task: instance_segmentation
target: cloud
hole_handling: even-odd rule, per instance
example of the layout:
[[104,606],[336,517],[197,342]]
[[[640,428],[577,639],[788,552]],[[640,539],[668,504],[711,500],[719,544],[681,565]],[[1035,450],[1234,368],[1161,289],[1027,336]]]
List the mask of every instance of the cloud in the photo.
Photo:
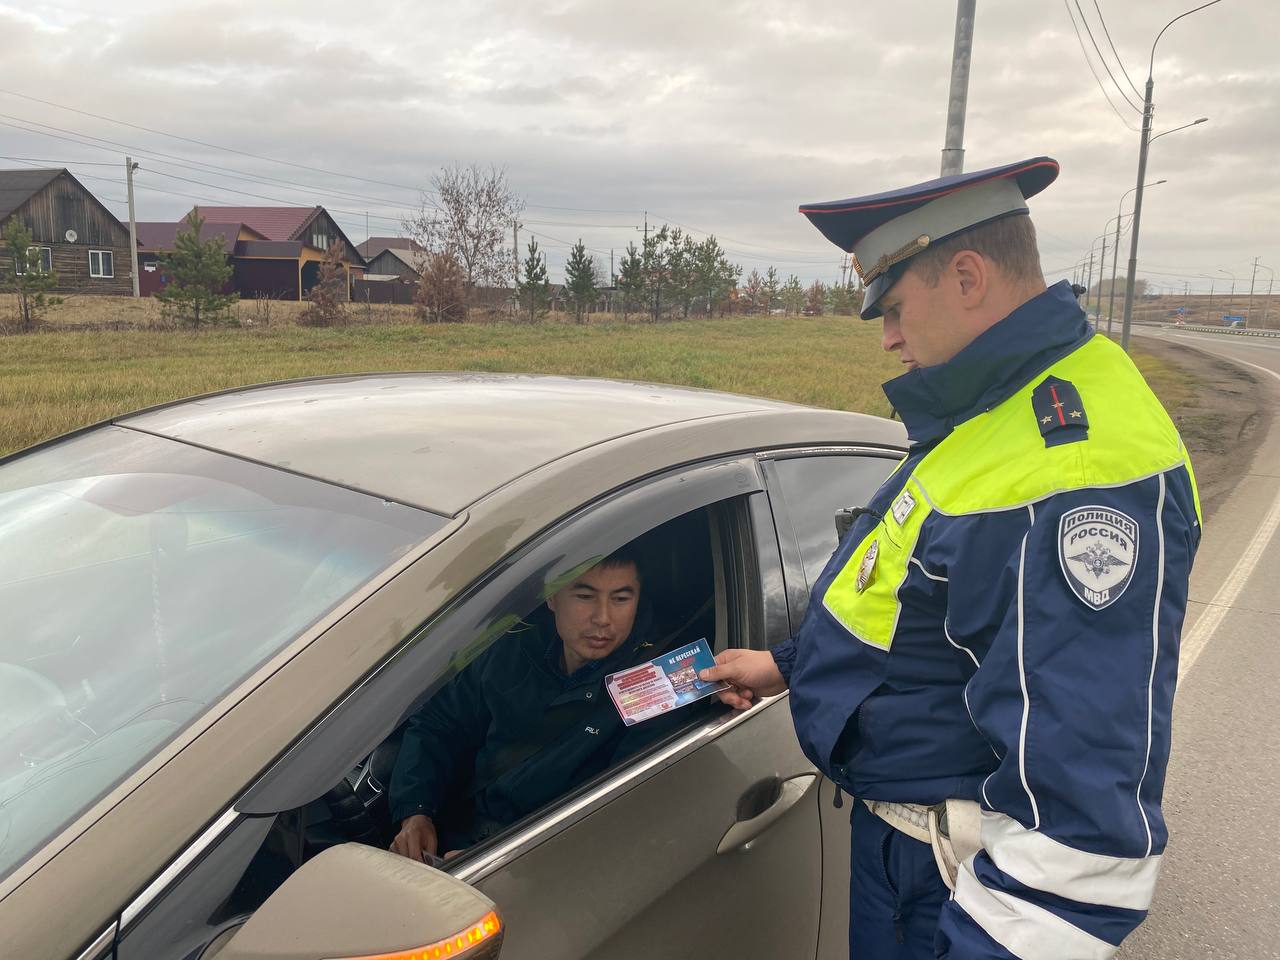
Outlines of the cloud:
[[[645,212],[720,235],[748,269],[774,261],[782,272],[831,279],[841,259],[796,212],[797,204],[886,189],[936,175],[944,127],[954,23],[953,5],[912,3],[842,8],[818,0],[618,3],[601,0],[384,2],[375,13],[329,0],[281,0],[254,5],[125,0],[113,7],[63,0],[34,8],[0,4],[0,87],[249,154],[284,159],[332,173],[304,170],[142,131],[0,94],[0,112],[120,142],[121,147],[85,146],[3,128],[5,154],[62,161],[115,162],[125,150],[144,157],[138,203],[143,219],[177,216],[201,196],[224,202],[262,202],[226,192],[233,188],[290,202],[329,205],[353,236],[392,231],[437,167],[450,162],[496,162],[528,198],[545,234],[617,251],[636,237]],[[1210,123],[1160,139],[1152,148],[1149,177],[1170,182],[1150,192],[1143,218],[1142,260],[1200,271],[1204,264],[1280,259],[1272,221],[1278,198],[1271,174],[1280,140],[1280,69],[1274,65],[1273,38],[1280,30],[1280,9],[1265,0],[1237,0],[1194,15],[1165,34],[1154,61],[1157,132],[1205,115]],[[1045,153],[1063,162],[1062,179],[1033,204],[1048,267],[1072,266],[1100,233],[1136,174],[1138,116],[1097,66],[1123,120],[1106,105],[1063,8],[1014,0],[984,0],[977,16],[965,140],[967,169]],[[1143,4],[1103,4],[1112,38],[1140,90],[1156,30],[1183,8],[1160,0]],[[85,183],[109,197],[123,196],[114,171],[85,166],[76,172],[106,178]],[[1092,4],[1083,5],[1110,61]],[[1112,70],[1131,100],[1135,95],[1112,59]],[[548,243],[554,273],[565,250]]]

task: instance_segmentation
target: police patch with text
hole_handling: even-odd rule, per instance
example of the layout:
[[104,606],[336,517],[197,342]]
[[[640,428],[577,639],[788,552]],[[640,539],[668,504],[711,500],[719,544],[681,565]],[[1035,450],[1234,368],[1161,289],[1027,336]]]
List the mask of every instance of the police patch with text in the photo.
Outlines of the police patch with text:
[[1088,606],[1099,611],[1115,602],[1125,591],[1132,579],[1138,555],[1138,527],[1136,522],[1123,512],[1102,506],[1091,506],[1068,511],[1060,520],[1058,549],[1061,568],[1072,591]]

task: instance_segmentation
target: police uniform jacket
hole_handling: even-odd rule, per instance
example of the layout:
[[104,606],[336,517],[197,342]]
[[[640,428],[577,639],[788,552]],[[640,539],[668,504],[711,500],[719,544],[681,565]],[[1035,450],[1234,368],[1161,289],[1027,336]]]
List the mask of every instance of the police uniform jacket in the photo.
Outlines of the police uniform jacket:
[[1200,537],[1199,505],[1189,459],[1172,422],[1123,351],[1092,331],[1065,281],[1024,304],[945,364],[916,369],[886,384],[885,391],[909,430],[910,452],[848,533],[817,582],[797,639],[777,649],[800,742],[811,761],[854,797],[931,804],[953,796],[981,801],[983,851],[966,863],[940,920],[939,957],[1106,958],[1148,910],[1167,836],[1161,810],[1180,637],[1192,560]]
[[560,666],[562,642],[552,626],[526,622],[501,637],[436,693],[411,719],[406,728],[390,785],[390,813],[395,824],[418,812],[432,817],[441,831],[442,849],[466,846],[532,812],[665,731],[662,719],[627,730],[603,686],[606,674],[658,655],[649,638],[650,618],[643,607],[630,637],[606,659],[589,662],[567,677]]

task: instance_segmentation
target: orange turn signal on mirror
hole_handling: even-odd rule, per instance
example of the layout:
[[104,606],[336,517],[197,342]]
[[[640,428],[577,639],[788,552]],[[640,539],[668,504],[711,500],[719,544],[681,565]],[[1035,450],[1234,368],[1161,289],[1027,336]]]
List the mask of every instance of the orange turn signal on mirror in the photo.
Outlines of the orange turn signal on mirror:
[[500,933],[502,928],[501,921],[496,912],[491,911],[481,919],[456,935],[425,946],[409,950],[357,957],[342,958],[342,960],[442,960],[446,958],[464,957],[473,948],[490,941]]

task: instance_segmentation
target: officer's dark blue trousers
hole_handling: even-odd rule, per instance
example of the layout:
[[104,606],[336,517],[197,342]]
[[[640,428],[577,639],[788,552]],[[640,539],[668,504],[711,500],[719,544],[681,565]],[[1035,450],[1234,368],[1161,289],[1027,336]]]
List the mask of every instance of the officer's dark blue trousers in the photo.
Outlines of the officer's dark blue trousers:
[[940,910],[950,895],[939,873],[930,847],[894,829],[875,815],[860,801],[854,801],[852,816],[850,939],[851,960],[935,960],[934,944]]

